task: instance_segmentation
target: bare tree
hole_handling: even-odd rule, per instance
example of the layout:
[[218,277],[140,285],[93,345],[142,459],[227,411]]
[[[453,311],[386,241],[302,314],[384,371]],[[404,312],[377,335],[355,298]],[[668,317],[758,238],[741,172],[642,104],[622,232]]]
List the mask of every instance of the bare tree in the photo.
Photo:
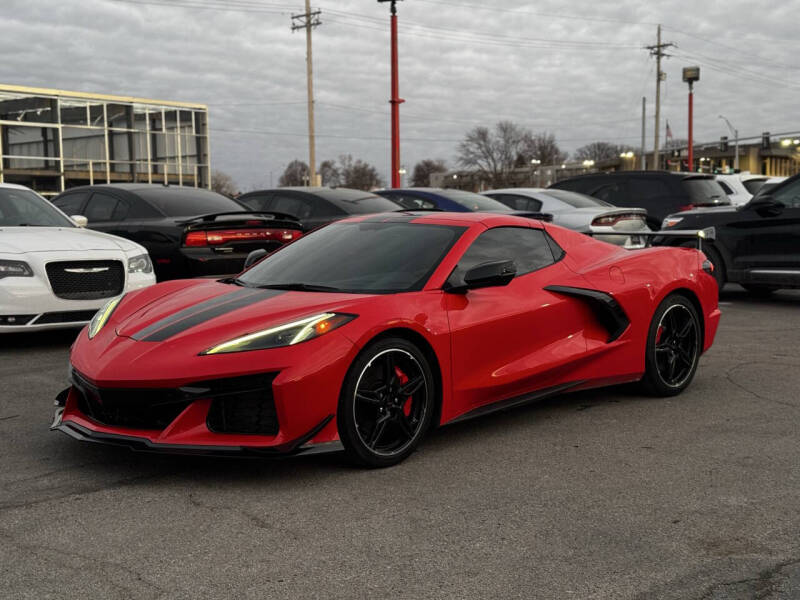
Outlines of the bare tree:
[[348,154],[339,156],[339,171],[341,175],[341,180],[344,187],[363,190],[370,190],[382,186],[382,181],[375,167],[359,159],[354,160],[352,156]]
[[289,163],[278,181],[281,187],[288,186],[302,186],[307,184],[309,173],[309,169],[307,163],[296,159]]
[[411,185],[417,187],[425,187],[430,186],[430,176],[434,173],[439,173],[446,172],[447,168],[444,160],[440,159],[424,159],[416,164],[414,168],[411,180]]
[[633,150],[632,146],[614,144],[602,141],[597,141],[584,145],[576,150],[574,156],[575,160],[590,160],[599,161],[615,159],[622,153]]
[[509,184],[511,172],[520,161],[520,157],[524,154],[526,140],[532,135],[526,129],[509,121],[501,121],[496,124],[493,131],[486,127],[478,126],[467,132],[463,141],[458,144],[458,162],[460,166],[469,169],[475,169],[495,187],[502,187]]
[[542,165],[553,165],[562,163],[566,160],[568,155],[559,148],[554,134],[547,132],[533,134],[526,137],[521,155],[523,157],[522,164],[518,166],[529,166],[532,159],[539,160]]
[[335,187],[341,185],[341,174],[339,169],[336,165],[335,161],[331,160],[325,160],[320,165],[319,172],[323,186]]
[[232,198],[239,194],[238,190],[231,176],[224,172],[217,170],[213,170],[211,177],[211,189],[216,192]]

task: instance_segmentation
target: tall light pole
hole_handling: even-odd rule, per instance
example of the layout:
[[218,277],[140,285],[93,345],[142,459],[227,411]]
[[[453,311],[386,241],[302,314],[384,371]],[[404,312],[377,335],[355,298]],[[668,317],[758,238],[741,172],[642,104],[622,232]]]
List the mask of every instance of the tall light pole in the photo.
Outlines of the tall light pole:
[[683,77],[683,81],[687,82],[689,86],[688,103],[688,164],[690,172],[694,171],[693,162],[693,83],[699,80],[700,74],[700,69],[697,65],[692,67],[684,67],[682,71]]
[[735,149],[734,170],[737,171],[739,170],[739,157],[738,134],[738,130],[733,127],[727,118],[722,115],[718,115],[720,119],[724,120],[731,133],[733,134],[735,142]]
[[378,0],[378,2],[390,2],[391,15],[390,19],[391,29],[391,97],[390,101],[391,107],[391,142],[392,146],[391,153],[391,188],[400,188],[400,152],[399,129],[399,105],[405,101],[399,97],[398,51],[397,17],[396,4],[397,0]]
[[309,163],[309,171],[308,186],[315,186],[317,183],[315,149],[314,97],[313,92],[313,71],[312,48],[312,29],[321,23],[319,18],[320,10],[311,11],[310,0],[305,0],[305,13],[297,15],[292,15],[292,31],[306,29],[306,38],[307,54],[306,58],[307,66],[308,121]]

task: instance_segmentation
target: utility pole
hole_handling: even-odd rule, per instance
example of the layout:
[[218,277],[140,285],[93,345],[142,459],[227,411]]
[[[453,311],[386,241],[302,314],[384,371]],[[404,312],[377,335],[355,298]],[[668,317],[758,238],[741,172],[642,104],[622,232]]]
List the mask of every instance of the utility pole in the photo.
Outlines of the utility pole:
[[661,81],[666,79],[666,74],[661,71],[661,59],[670,56],[664,52],[664,49],[676,45],[673,43],[662,43],[661,38],[661,25],[659,24],[657,28],[657,44],[644,47],[650,51],[651,56],[655,56],[657,61],[656,78],[655,117],[654,147],[653,166],[654,169],[659,169],[660,165],[659,148],[660,108],[660,91]]
[[405,101],[399,95],[398,52],[398,40],[397,21],[396,0],[378,0],[379,3],[390,2],[391,15],[390,19],[391,29],[391,97],[390,101],[391,107],[391,142],[392,146],[391,153],[391,188],[400,188],[400,152],[399,129],[399,105]]
[[641,170],[646,170],[645,140],[646,120],[646,97],[642,97],[642,110],[641,133],[641,145],[640,156]]
[[315,149],[314,101],[313,90],[312,29],[321,24],[320,18],[321,10],[311,11],[310,0],[305,0],[305,13],[291,16],[292,22],[291,28],[293,32],[299,29],[306,29],[306,39],[307,53],[306,57],[307,71],[308,115],[309,161],[309,171],[308,186],[313,186],[317,184]]

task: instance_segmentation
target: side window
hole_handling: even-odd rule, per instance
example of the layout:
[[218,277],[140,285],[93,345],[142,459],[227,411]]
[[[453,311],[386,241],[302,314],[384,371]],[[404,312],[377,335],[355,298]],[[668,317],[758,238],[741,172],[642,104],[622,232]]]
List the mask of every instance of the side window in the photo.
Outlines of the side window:
[[304,199],[298,197],[287,195],[276,194],[274,198],[274,202],[270,209],[276,212],[288,214],[296,217],[299,219],[308,219],[311,215],[311,205]]
[[555,262],[550,246],[543,231],[538,229],[519,227],[498,227],[482,233],[465,252],[450,278],[451,283],[455,285],[461,284],[464,274],[471,268],[483,263],[507,259],[513,260],[517,270],[517,277],[550,265]]
[[261,211],[265,211],[274,210],[273,205],[273,199],[271,194],[255,194],[240,198],[237,200],[252,210]]
[[123,199],[119,199],[117,204],[111,216],[111,221],[124,221],[129,214],[130,210],[130,204],[127,200]]
[[76,192],[63,195],[59,198],[55,199],[53,204],[69,216],[82,214],[81,210],[85,201],[89,194],[88,192]]
[[790,208],[800,208],[800,178],[794,182],[781,189],[775,191],[772,195],[774,199],[781,202]]
[[541,210],[542,202],[532,198],[511,194],[500,194],[498,195],[492,195],[493,198],[516,210],[536,212]]
[[632,178],[629,183],[630,196],[633,198],[634,204],[638,198],[652,199],[666,197],[670,196],[670,190],[666,183],[658,179],[644,178]]
[[85,215],[90,223],[110,221],[119,201],[117,198],[102,192],[95,192],[91,197],[85,211]]
[[326,200],[317,197],[306,199],[310,203],[311,209],[311,218],[324,218],[340,216],[346,213]]
[[616,206],[624,206],[628,205],[626,192],[624,184],[620,182],[612,182],[604,185],[589,192],[589,195],[609,203]]
[[129,209],[127,213],[127,218],[131,220],[136,219],[140,219],[159,218],[163,216],[159,212],[143,199],[136,197],[129,200],[121,201],[120,204],[124,202],[129,205]]
[[727,195],[733,195],[734,193],[733,189],[730,188],[728,184],[721,180],[718,180],[719,185],[720,185]]

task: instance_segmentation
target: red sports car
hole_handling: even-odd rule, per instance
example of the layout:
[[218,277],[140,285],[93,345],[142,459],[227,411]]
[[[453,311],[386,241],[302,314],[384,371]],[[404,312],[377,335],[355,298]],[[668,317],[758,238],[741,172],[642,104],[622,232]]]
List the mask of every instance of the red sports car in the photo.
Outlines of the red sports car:
[[716,284],[705,256],[696,249],[664,247],[630,251],[545,222],[501,214],[416,212],[374,215],[335,222],[279,249],[232,280],[174,280],[127,294],[110,302],[80,334],[71,351],[71,387],[59,394],[53,427],[82,440],[125,445],[141,451],[295,453],[342,448],[361,464],[387,467],[411,454],[430,425],[442,425],[562,392],[637,381],[650,393],[664,397],[680,393],[693,379],[701,353],[711,347],[719,320]]

